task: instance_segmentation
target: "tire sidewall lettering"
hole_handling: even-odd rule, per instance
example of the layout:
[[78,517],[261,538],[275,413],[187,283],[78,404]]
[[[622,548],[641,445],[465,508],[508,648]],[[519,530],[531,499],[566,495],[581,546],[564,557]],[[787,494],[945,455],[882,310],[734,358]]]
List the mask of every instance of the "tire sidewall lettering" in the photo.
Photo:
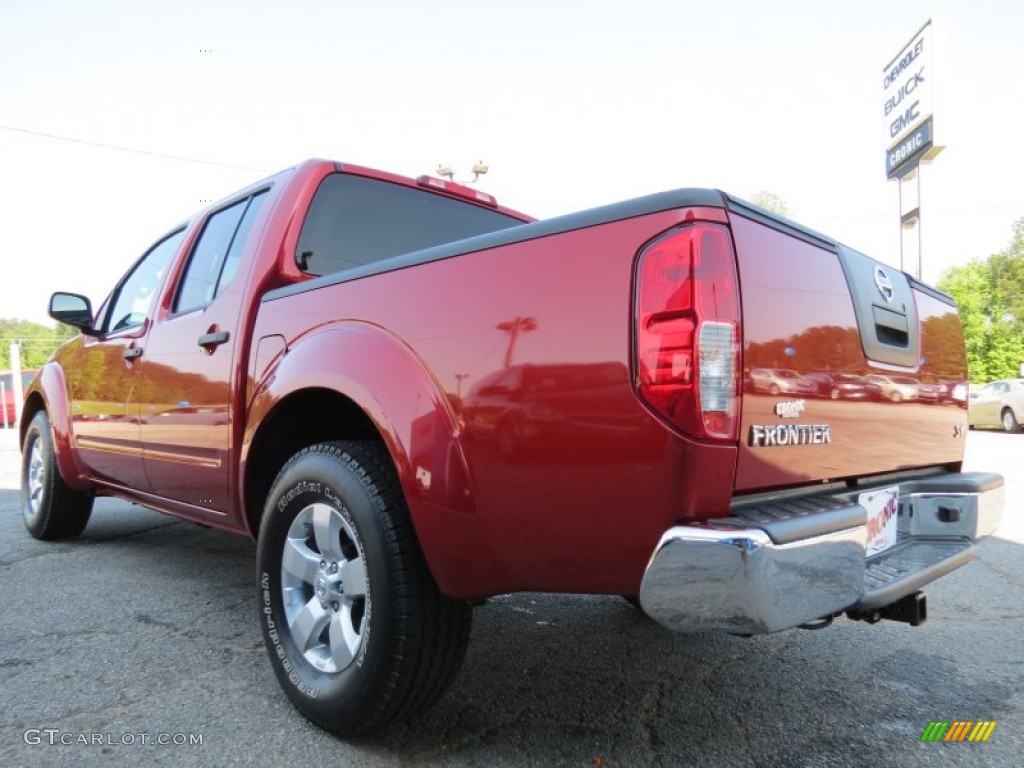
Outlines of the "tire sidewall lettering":
[[318,687],[302,679],[297,672],[283,644],[281,634],[274,616],[280,601],[274,601],[272,590],[275,586],[268,572],[262,572],[260,580],[263,607],[262,611],[265,627],[265,635],[272,645],[273,653],[279,660],[288,680],[297,691],[312,699],[317,699],[321,692]]
[[[279,667],[279,681],[287,680],[292,690],[309,700],[316,700],[331,695],[355,675],[362,675],[374,656],[370,649],[373,623],[373,599],[366,601],[363,640],[353,662],[346,668],[334,673],[323,673],[309,663],[295,645],[284,619],[283,600],[279,573],[272,567],[260,573],[260,609],[271,658]],[[273,501],[274,514],[267,524],[273,539],[280,542],[297,514],[311,503],[320,502],[331,505],[357,533],[356,545],[366,567],[367,594],[373,595],[374,580],[370,573],[375,555],[366,553],[366,536],[359,515],[352,513],[352,503],[365,504],[363,498],[350,496],[352,502],[346,502],[346,495],[323,480],[306,477],[295,481]],[[353,489],[360,490],[359,478],[352,476]]]
[[[298,450],[281,468],[266,498],[257,547],[260,627],[276,679],[291,703],[311,721],[332,732],[346,737],[368,734],[427,707],[445,690],[462,660],[472,619],[468,606],[442,597],[421,553],[391,456],[382,443],[364,439],[318,443]],[[365,608],[359,624],[345,631],[352,655],[332,656],[346,666],[321,663],[334,654],[324,633],[314,638],[310,633],[321,626],[324,589],[342,592],[350,574],[337,575],[334,566],[362,559],[350,576],[366,579]],[[312,516],[311,504],[330,507],[334,521]],[[306,541],[310,548],[298,547],[302,560],[294,560],[287,537]],[[323,542],[325,531],[346,530],[339,542]],[[361,637],[357,647],[352,643],[353,629]],[[354,600],[359,593],[354,588],[349,593]]]
[[298,482],[281,497],[277,503],[277,507],[278,511],[283,512],[288,505],[297,497],[306,493],[320,494],[322,485],[318,482],[313,482],[304,480]]

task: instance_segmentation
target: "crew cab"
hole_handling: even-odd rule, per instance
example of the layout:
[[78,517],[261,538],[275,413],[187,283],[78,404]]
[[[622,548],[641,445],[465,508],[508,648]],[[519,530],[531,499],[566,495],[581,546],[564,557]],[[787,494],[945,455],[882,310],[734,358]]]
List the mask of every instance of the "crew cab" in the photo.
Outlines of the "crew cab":
[[524,590],[622,595],[671,630],[749,635],[831,623],[836,617],[921,623],[927,615],[922,587],[967,562],[1001,519],[1003,478],[961,469],[967,425],[966,403],[811,397],[773,384],[822,370],[869,377],[967,382],[963,335],[951,297],[835,241],[713,189],[679,189],[540,222],[499,205],[490,195],[436,178],[411,179],[348,164],[313,159],[254,184],[171,228],[133,265],[95,312],[87,297],[54,293],[50,315],[82,331],[58,350],[29,387],[21,424],[24,521],[33,537],[67,539],[84,531],[95,496],[116,496],[177,517],[256,539],[258,616],[274,671],[286,695],[310,720],[344,737],[372,732],[430,705],[454,676],[467,646],[473,604],[489,596]]

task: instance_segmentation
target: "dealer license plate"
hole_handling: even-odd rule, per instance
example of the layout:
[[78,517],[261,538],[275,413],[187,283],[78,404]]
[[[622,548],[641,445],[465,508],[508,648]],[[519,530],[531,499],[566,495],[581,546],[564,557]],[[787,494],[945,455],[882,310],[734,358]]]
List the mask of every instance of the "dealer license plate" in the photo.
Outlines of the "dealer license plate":
[[891,486],[859,494],[858,503],[867,510],[867,546],[866,553],[868,557],[882,553],[896,544],[898,528],[898,509],[899,495],[898,486]]

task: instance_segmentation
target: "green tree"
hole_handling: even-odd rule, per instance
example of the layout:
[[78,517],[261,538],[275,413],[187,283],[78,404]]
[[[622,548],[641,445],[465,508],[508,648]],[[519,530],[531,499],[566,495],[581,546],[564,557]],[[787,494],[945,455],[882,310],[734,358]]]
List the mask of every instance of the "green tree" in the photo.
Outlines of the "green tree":
[[790,217],[790,210],[788,205],[783,198],[772,192],[766,190],[762,190],[755,193],[752,197],[751,202],[764,209],[783,217]]
[[1007,249],[984,260],[978,260],[947,270],[938,284],[941,289],[951,294],[957,301],[964,329],[970,377],[976,383],[1018,376],[1020,366],[1024,361],[1024,219],[1019,219],[1013,226],[1013,237]]
[[20,345],[21,365],[23,369],[39,368],[64,341],[78,334],[70,327],[59,325],[54,329],[41,324],[19,319],[0,319],[0,370],[9,368],[9,350],[12,342]]

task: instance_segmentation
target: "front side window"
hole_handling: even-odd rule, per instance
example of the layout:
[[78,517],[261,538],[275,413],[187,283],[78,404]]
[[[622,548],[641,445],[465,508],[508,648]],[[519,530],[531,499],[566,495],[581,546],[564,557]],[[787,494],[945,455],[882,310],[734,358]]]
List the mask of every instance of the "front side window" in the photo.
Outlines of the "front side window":
[[122,331],[141,325],[149,313],[153,300],[160,287],[169,262],[178,249],[186,231],[182,229],[170,235],[158,243],[145,254],[122,281],[109,302],[110,308],[106,315],[105,332],[110,333]]
[[345,174],[332,174],[322,181],[312,201],[301,231],[295,258],[301,269],[306,273],[319,276],[369,264],[391,257],[518,225],[524,222],[496,211],[399,184]]

